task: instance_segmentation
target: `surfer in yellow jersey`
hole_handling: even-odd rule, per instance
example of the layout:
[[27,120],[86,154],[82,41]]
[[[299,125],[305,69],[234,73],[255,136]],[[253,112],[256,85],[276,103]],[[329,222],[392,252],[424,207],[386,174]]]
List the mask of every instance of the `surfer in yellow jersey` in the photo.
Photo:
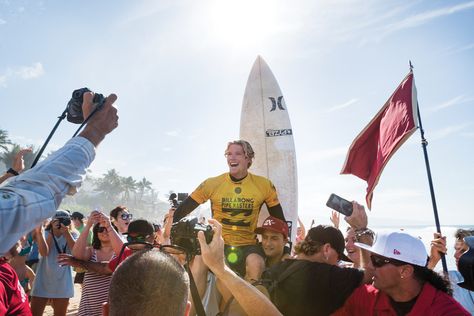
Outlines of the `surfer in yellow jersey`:
[[258,280],[265,266],[263,249],[257,244],[255,231],[261,207],[265,203],[271,216],[285,221],[285,217],[277,196],[276,190],[271,181],[264,177],[258,176],[248,172],[254,157],[254,152],[250,144],[243,140],[229,142],[225,154],[230,171],[218,176],[206,179],[176,210],[174,214],[174,222],[178,221],[195,209],[199,205],[211,199],[212,217],[222,224],[223,236],[225,244],[225,252],[227,264],[235,271],[247,280]]

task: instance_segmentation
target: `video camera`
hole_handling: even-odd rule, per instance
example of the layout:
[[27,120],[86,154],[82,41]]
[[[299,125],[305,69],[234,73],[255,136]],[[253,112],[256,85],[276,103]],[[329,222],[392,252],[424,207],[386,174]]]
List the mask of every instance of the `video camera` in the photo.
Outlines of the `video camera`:
[[201,251],[199,242],[197,238],[197,234],[199,231],[203,231],[206,239],[206,243],[210,243],[213,237],[213,233],[212,226],[200,223],[199,222],[197,217],[193,216],[191,217],[186,217],[177,222],[172,225],[170,237],[172,245],[176,245],[184,248],[190,256],[200,255]]
[[170,203],[173,208],[177,208],[188,196],[188,193],[171,193],[169,197],[169,201]]

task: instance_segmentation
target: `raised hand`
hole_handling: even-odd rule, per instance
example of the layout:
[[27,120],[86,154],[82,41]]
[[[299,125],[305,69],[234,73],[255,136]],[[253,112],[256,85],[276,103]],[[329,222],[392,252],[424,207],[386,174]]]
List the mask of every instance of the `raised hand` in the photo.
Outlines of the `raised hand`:
[[335,211],[332,211],[330,219],[333,224],[333,226],[338,229],[339,229],[340,217],[340,213]]
[[366,212],[364,206],[360,205],[356,201],[352,201],[353,208],[353,212],[351,216],[345,216],[344,218],[347,223],[353,228],[356,230],[359,230],[367,228],[368,222],[368,220]]
[[447,237],[443,236],[439,233],[436,232],[433,234],[434,238],[430,244],[430,256],[428,264],[428,268],[433,269],[441,259],[441,255],[447,253],[446,238]]
[[24,156],[26,153],[30,153],[32,152],[32,148],[23,148],[25,149],[21,149],[15,156],[13,160],[12,167],[15,171],[19,173],[23,171],[25,167],[24,164]]
[[222,225],[217,221],[213,219],[208,219],[209,224],[213,226],[214,235],[210,243],[207,244],[203,231],[198,232],[198,239],[200,244],[201,250],[202,258],[205,264],[217,275],[225,270],[224,245],[224,241],[222,237]]
[[[96,146],[105,138],[105,136],[118,126],[118,119],[117,110],[112,104],[117,100],[117,96],[114,93],[108,96],[102,109],[95,113],[88,122],[85,128],[80,134],[80,136],[87,138]],[[94,109],[93,102],[94,93],[90,92],[85,92],[83,98],[83,115],[86,119],[91,114]]]

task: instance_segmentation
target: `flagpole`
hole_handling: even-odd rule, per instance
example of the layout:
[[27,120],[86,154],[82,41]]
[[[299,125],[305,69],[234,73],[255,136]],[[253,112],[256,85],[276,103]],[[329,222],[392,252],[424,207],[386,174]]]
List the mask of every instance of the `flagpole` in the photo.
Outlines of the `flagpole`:
[[[432,203],[435,221],[437,231],[441,236],[441,230],[437,207],[432,179],[431,174],[430,166],[428,157],[427,148],[428,143],[424,136],[424,130],[422,126],[421,116],[420,113],[418,101],[417,102],[417,113],[420,131],[421,137],[421,142],[423,150],[428,179],[429,184]],[[447,277],[448,272],[445,254],[441,252],[441,259],[444,273]],[[410,71],[412,71],[413,67],[410,60]]]

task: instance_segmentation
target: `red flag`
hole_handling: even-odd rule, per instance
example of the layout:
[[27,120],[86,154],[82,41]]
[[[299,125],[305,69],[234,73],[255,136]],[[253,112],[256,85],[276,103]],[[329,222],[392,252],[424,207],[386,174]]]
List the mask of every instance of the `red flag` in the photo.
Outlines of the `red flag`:
[[385,166],[391,157],[416,129],[418,126],[416,88],[414,83],[413,72],[409,73],[377,114],[355,139],[350,146],[341,174],[352,174],[368,182],[366,198],[367,206],[370,209],[374,189]]

